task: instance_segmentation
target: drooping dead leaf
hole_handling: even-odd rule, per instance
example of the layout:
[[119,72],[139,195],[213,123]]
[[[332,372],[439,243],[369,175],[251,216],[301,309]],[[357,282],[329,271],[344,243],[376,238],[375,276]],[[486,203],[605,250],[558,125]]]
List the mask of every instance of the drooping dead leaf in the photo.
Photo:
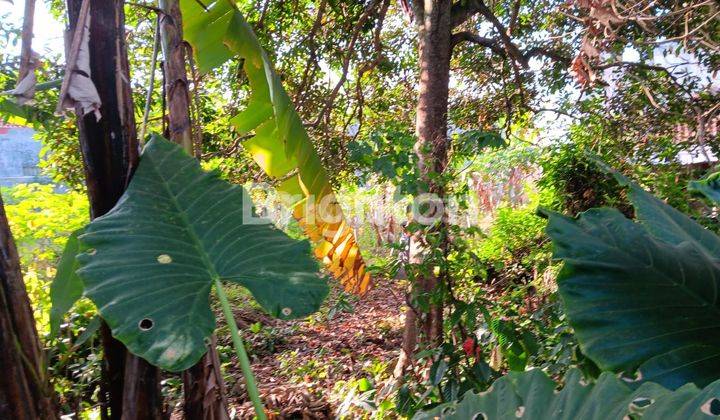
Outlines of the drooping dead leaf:
[[586,59],[583,54],[577,55],[571,64],[570,73],[577,81],[580,85],[585,86],[590,85],[595,82],[597,78],[596,74]]
[[581,86],[585,86],[596,83],[602,83],[602,79],[593,68],[598,62],[608,39],[615,39],[615,31],[627,20],[616,12],[615,0],[574,0],[574,4],[582,11],[588,13],[582,19],[586,27],[586,32],[583,38],[577,55],[571,65],[570,72]]
[[[624,23],[624,19],[617,15],[611,7],[601,4],[590,8],[590,17],[594,19],[599,23],[606,28],[612,28],[616,24]],[[608,2],[601,2],[604,3],[610,3]]]
[[61,114],[68,109],[78,110],[83,116],[93,112],[98,121],[101,117],[100,110],[101,102],[98,92],[91,79],[89,46],[90,30],[89,0],[84,0],[70,47],[66,55],[67,59],[66,69],[61,90],[57,112]]
[[596,40],[586,35],[583,39],[581,45],[580,50],[584,55],[590,59],[596,59],[600,57],[600,51],[595,44]]
[[34,103],[35,88],[37,84],[37,80],[35,72],[36,68],[40,66],[40,56],[33,51],[31,59],[29,62],[28,71],[25,77],[21,80],[19,80],[15,88],[7,91],[2,92],[2,94],[14,96],[17,103],[21,105],[28,105]]

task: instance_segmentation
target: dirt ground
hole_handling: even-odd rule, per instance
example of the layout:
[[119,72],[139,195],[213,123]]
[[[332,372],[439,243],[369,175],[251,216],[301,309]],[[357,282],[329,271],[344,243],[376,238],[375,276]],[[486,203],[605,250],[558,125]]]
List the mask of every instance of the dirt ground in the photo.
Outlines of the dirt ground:
[[[276,413],[277,418],[302,418],[306,419],[335,418],[341,405],[353,406],[347,397],[352,389],[366,390],[368,386],[379,387],[383,377],[388,378],[398,355],[402,333],[402,308],[404,304],[404,292],[396,281],[380,280],[362,299],[334,290],[320,312],[308,320],[285,322],[272,319],[257,311],[240,310],[235,313],[237,322],[244,327],[246,340],[250,349],[252,365],[267,411]],[[253,418],[252,405],[246,398],[244,381],[235,357],[224,366],[231,410],[239,418]],[[223,350],[231,349],[228,336],[220,340]],[[361,406],[352,408],[362,411]]]

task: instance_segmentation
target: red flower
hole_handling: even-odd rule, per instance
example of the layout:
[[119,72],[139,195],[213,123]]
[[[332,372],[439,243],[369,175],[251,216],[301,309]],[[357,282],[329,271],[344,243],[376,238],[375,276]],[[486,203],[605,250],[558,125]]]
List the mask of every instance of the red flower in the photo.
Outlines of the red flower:
[[474,355],[475,351],[475,341],[471,336],[464,341],[463,345],[463,349],[468,357],[470,357]]
[[464,351],[468,357],[474,357],[478,360],[480,360],[481,354],[481,347],[476,343],[475,338],[469,337],[464,341],[462,346]]

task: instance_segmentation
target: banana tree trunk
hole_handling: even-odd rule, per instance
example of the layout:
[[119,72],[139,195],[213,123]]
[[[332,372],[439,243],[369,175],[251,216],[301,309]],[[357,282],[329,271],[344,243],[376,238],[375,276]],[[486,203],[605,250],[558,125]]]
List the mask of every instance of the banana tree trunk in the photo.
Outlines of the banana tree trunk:
[[[190,97],[186,69],[185,51],[182,32],[182,18],[178,0],[160,0],[159,4],[164,13],[161,17],[160,26],[166,86],[164,90],[168,109],[168,138],[181,146],[192,156],[199,156],[200,149],[193,152],[192,128],[190,116]],[[184,398],[183,407],[186,419],[219,420],[229,419],[223,379],[220,370],[219,356],[217,352],[215,335],[213,336],[206,355],[194,366],[183,372]]]
[[38,337],[32,310],[22,277],[17,251],[10,231],[1,195],[0,198],[0,365],[3,369],[0,379],[0,418],[7,419],[29,420],[40,419],[57,419],[52,396],[52,389],[48,380],[44,357]]
[[[82,111],[78,109],[78,129],[92,219],[108,212],[122,195],[137,164],[139,151],[136,132],[124,29],[124,2],[120,0],[90,1],[90,25],[89,48],[91,79],[97,90],[102,104],[99,119],[92,113],[83,116]],[[124,419],[158,419],[162,417],[162,399],[160,391],[158,369],[129,353],[121,343],[113,338],[108,327],[103,325],[101,335],[105,356],[100,399],[105,402],[102,412],[103,418]],[[71,34],[75,30],[83,0],[67,0]]]
[[178,0],[159,0],[159,6],[165,12],[161,16],[161,35],[166,85],[165,90],[167,98],[168,112],[168,132],[166,137],[180,145],[192,155],[193,147],[190,114],[190,98],[185,63],[185,50],[183,42],[181,13]]

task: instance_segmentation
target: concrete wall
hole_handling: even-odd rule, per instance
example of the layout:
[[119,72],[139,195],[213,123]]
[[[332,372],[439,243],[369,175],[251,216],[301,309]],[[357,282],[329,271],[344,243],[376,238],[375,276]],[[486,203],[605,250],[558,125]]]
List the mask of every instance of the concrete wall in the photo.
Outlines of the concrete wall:
[[12,126],[0,125],[0,185],[5,186],[11,186],[20,183],[31,183],[36,182],[45,183],[49,181],[46,177],[41,176],[39,168],[39,154],[41,149],[41,145],[39,141],[33,139],[34,132],[32,128]]

